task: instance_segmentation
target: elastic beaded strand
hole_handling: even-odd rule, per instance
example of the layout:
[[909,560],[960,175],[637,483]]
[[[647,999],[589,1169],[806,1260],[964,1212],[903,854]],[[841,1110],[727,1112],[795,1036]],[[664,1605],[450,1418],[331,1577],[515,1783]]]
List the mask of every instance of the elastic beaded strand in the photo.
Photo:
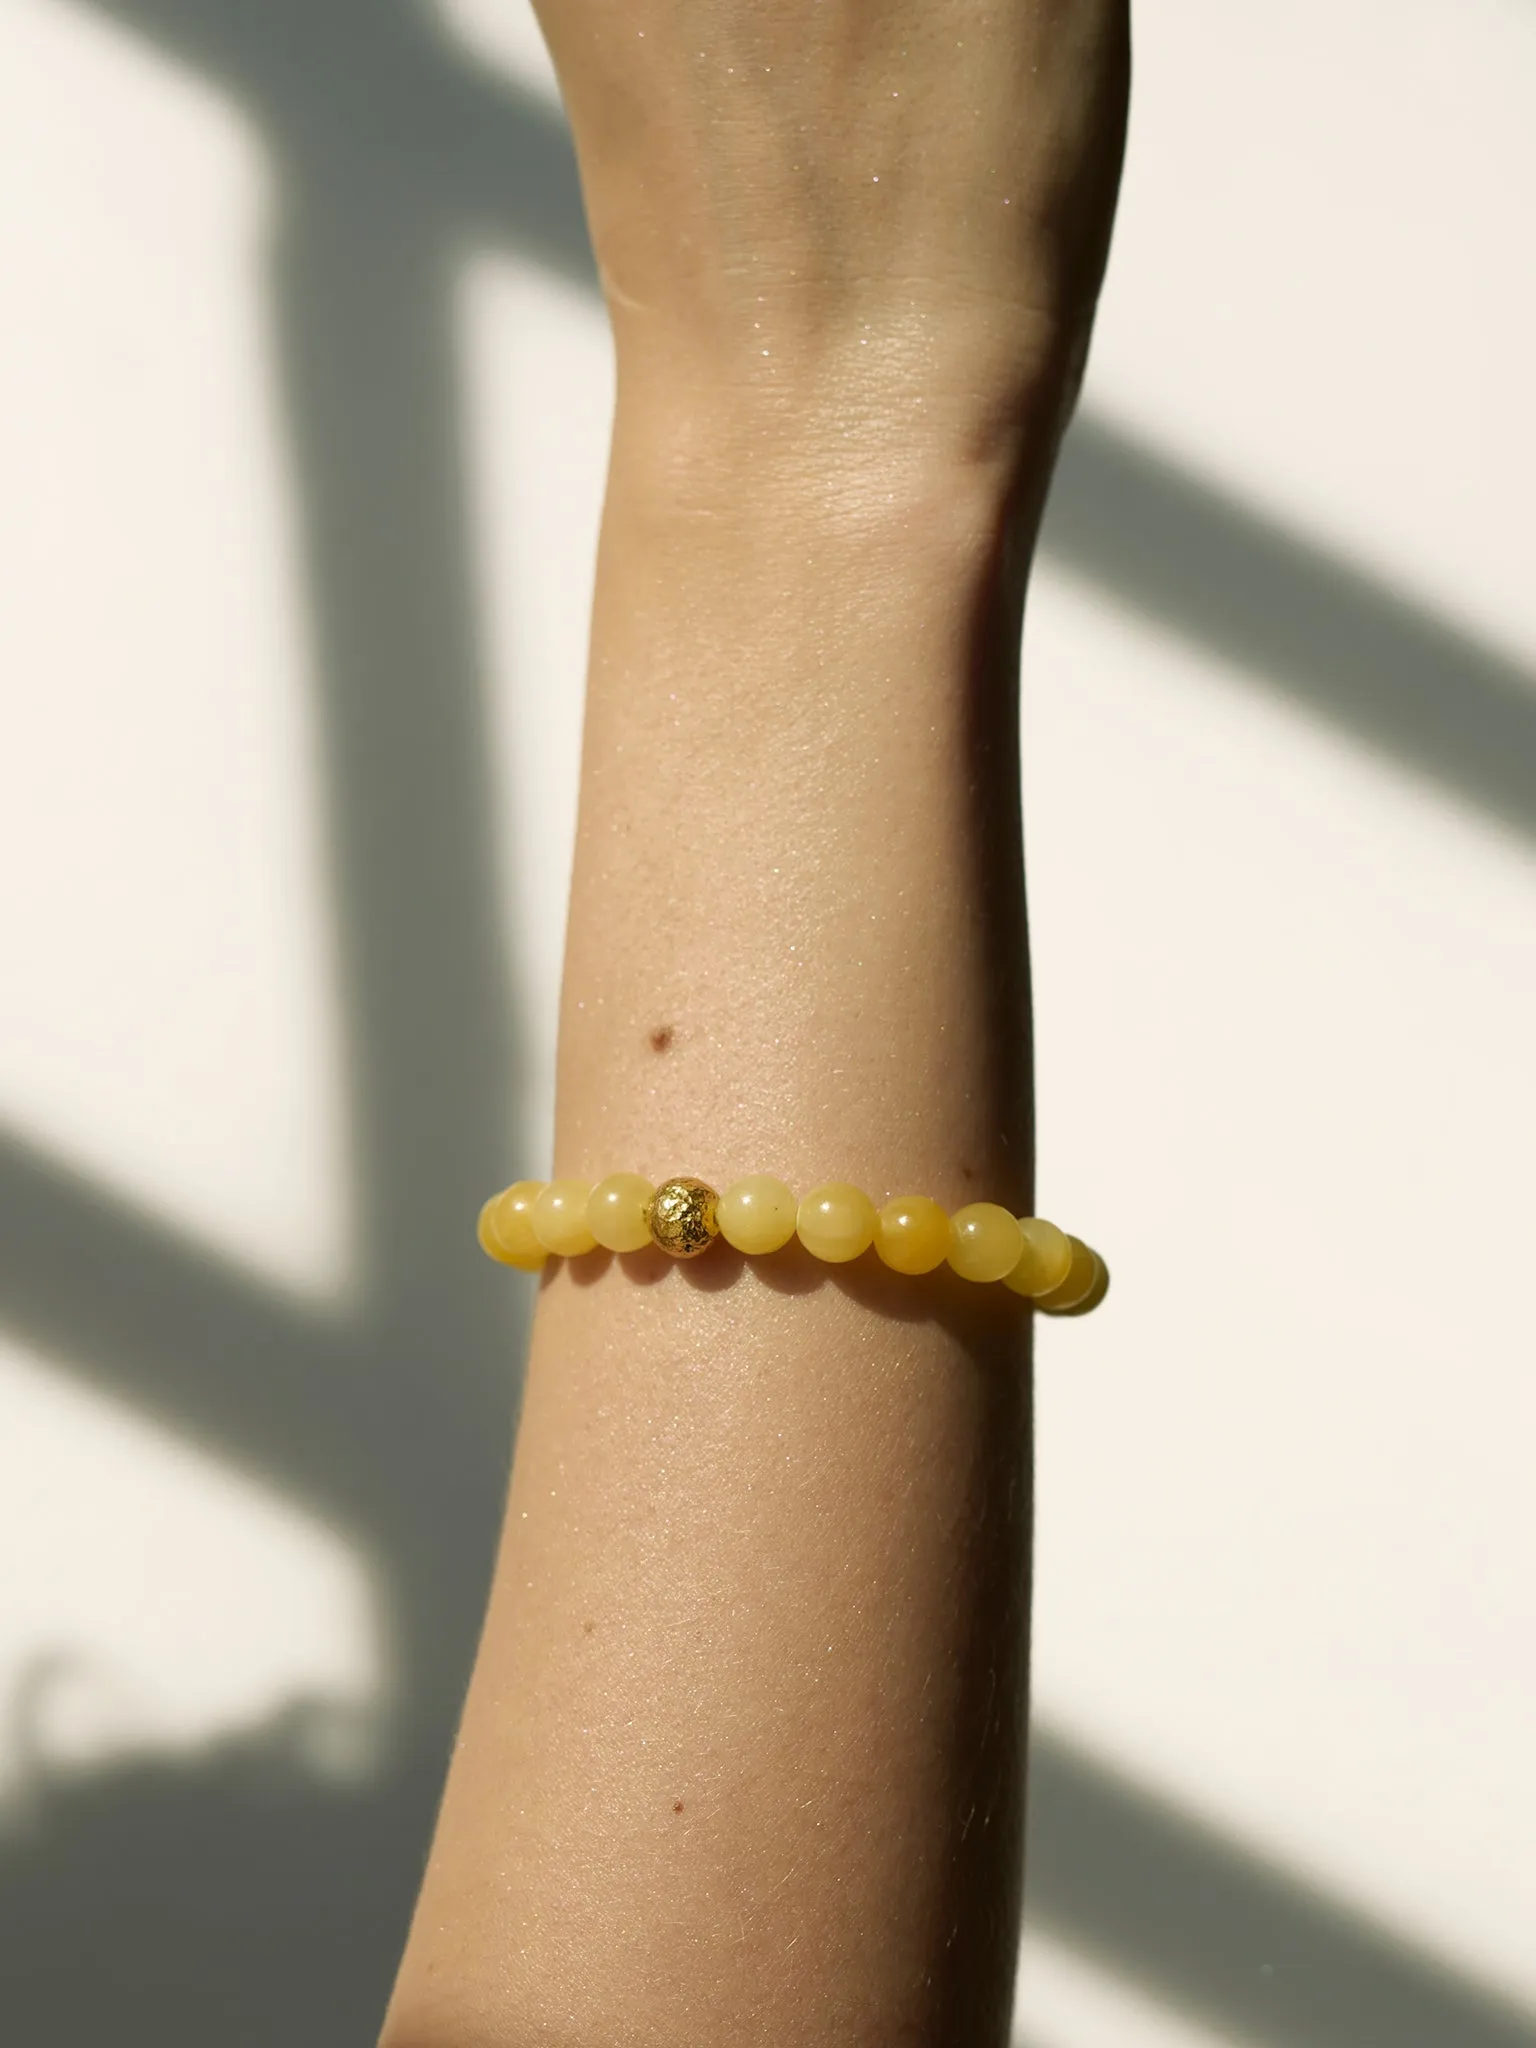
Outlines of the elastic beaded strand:
[[951,1268],[968,1280],[985,1283],[1002,1280],[1017,1266],[1025,1241],[1019,1221],[1010,1211],[995,1203],[977,1202],[962,1207],[950,1218],[951,1246],[947,1257]]
[[874,1204],[865,1192],[848,1182],[825,1182],[803,1197],[797,1210],[796,1227],[800,1241],[813,1256],[828,1263],[845,1263],[863,1254],[874,1241],[877,1220]]
[[1097,1253],[1080,1239],[1073,1237],[1069,1240],[1072,1251],[1071,1263],[1067,1277],[1054,1289],[1036,1298],[1036,1305],[1049,1313],[1064,1313],[1077,1309],[1088,1299],[1100,1281],[1104,1269]]
[[546,1184],[533,1203],[532,1218],[534,1233],[546,1251],[568,1257],[582,1254],[595,1248],[597,1241],[587,1224],[586,1209],[593,1185],[587,1180],[560,1177]]
[[1036,1299],[1063,1283],[1069,1273],[1072,1255],[1072,1240],[1055,1225],[1041,1218],[1019,1218],[1023,1244],[1018,1263],[1004,1278],[1004,1285],[1024,1296]]
[[679,1260],[698,1256],[719,1236],[747,1255],[769,1254],[796,1238],[812,1256],[828,1264],[850,1263],[872,1247],[890,1270],[917,1276],[947,1263],[960,1277],[982,1284],[998,1281],[1048,1314],[1087,1314],[1104,1298],[1109,1278],[1103,1259],[1090,1246],[1041,1217],[1016,1217],[999,1203],[973,1202],[950,1214],[926,1195],[891,1197],[879,1210],[865,1191],[846,1181],[823,1182],[798,1201],[789,1185],[771,1175],[749,1175],[731,1184],[723,1195],[695,1176],[675,1175],[656,1187],[637,1173],[618,1172],[595,1183],[576,1177],[518,1181],[483,1204],[477,1219],[478,1242],[492,1260],[536,1272],[551,1254],[571,1258],[600,1247],[624,1254],[653,1244]]
[[952,1245],[950,1218],[940,1204],[925,1195],[894,1197],[878,1211],[874,1245],[878,1258],[891,1269],[911,1276],[932,1272],[947,1260]]
[[587,1227],[600,1247],[618,1253],[637,1252],[652,1241],[646,1211],[655,1194],[654,1186],[638,1174],[621,1172],[607,1176],[593,1187],[587,1201],[585,1215]]
[[478,1234],[481,1247],[494,1259],[523,1270],[538,1271],[545,1265],[548,1253],[535,1236],[532,1223],[532,1206],[544,1183],[525,1179],[516,1183],[489,1200],[479,1213]]
[[777,1252],[795,1236],[798,1204],[794,1193],[784,1182],[769,1175],[751,1175],[732,1184],[719,1199],[716,1212],[721,1234],[734,1249],[751,1256]]

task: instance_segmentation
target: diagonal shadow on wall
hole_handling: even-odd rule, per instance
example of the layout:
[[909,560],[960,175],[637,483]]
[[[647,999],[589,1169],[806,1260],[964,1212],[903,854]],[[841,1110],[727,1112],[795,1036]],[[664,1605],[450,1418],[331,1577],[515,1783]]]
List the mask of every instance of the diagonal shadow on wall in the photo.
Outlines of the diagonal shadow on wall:
[[[314,629],[363,1269],[358,1308],[344,1320],[292,1306],[22,1146],[0,1147],[0,1296],[7,1322],[66,1367],[126,1397],[322,1514],[356,1541],[389,1608],[400,1687],[380,1775],[348,1786],[315,1764],[311,1705],[299,1700],[270,1727],[171,1763],[125,1765],[38,1788],[29,1818],[0,1844],[0,1975],[8,2035],[29,2047],[370,2048],[402,1940],[483,1607],[514,1422],[527,1292],[481,1260],[465,1222],[522,1147],[511,1111],[521,1058],[499,934],[452,327],[454,268],[463,247],[498,242],[596,289],[571,150],[558,115],[465,61],[399,0],[99,0],[103,12],[227,91],[266,138],[282,194],[271,255],[274,348],[282,369]],[[1530,828],[1533,738],[1522,680],[1480,650],[1088,421],[1070,437],[1045,544],[1276,686],[1306,695],[1374,744]],[[1035,1748],[1031,1913],[1162,1993],[1267,2043],[1495,2047],[1535,2036],[1494,2004],[1045,1735]],[[1273,1934],[1311,1999],[1249,2010],[1230,1984],[1256,1938]],[[1453,704],[1488,740],[1458,753],[1444,732]]]
[[1177,1809],[1055,1731],[1036,1729],[1032,1740],[1028,1921],[1228,2038],[1266,2048],[1511,2048],[1536,2044],[1536,2018],[1407,1944],[1385,1928]]
[[1536,834],[1536,676],[1206,482],[1199,481],[1087,414],[1069,432],[1053,487],[1043,541],[1046,553],[1172,631],[1239,667],[1254,686],[1283,694],[1389,762],[1515,829]]

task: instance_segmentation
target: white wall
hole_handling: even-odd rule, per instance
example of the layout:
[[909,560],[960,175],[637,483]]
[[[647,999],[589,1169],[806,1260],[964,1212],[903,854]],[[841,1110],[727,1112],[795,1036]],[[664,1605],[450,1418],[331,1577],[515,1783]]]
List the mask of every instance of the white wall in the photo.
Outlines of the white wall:
[[[337,4],[291,20],[238,6],[0,0],[0,1201],[0,1954],[9,1902],[34,2043],[84,2043],[106,2012],[156,2012],[148,2040],[366,2040],[405,1908],[482,1589],[526,1300],[462,1243],[479,1190],[548,1153],[555,1005],[574,808],[582,665],[612,377],[542,51],[523,5],[445,0],[440,13]],[[1536,1783],[1525,1740],[1536,1704],[1536,1353],[1529,1307],[1536,1024],[1536,299],[1527,220],[1536,177],[1536,13],[1527,0],[1170,0],[1143,9],[1125,198],[1084,410],[1066,457],[1026,631],[1026,827],[1037,963],[1042,1202],[1109,1249],[1116,1286],[1101,1314],[1041,1335],[1034,1853],[1017,2029],[1032,2048],[1175,2048],[1215,2042],[1489,2048],[1536,2037]],[[70,1953],[106,1941],[124,1898],[79,1873],[166,1863],[143,1951],[219,1897],[186,1814],[209,1806],[238,1850],[253,1755],[297,1787],[281,1828],[225,1882],[212,1963],[168,2003],[121,1958],[112,2007],[57,1992]],[[357,1912],[299,1940],[274,1902],[324,1830]],[[247,1984],[253,1946],[278,1959],[302,2016]]]

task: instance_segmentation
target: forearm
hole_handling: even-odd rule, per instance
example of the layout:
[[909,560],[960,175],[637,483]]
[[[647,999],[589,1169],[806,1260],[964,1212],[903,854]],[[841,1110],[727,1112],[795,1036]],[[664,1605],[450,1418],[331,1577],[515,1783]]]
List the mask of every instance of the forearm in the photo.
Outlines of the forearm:
[[[1005,2039],[1020,1886],[1030,1498],[1027,1309],[1004,1288],[815,1264],[793,1246],[758,1263],[716,1247],[694,1267],[651,1254],[550,1263],[537,1305],[513,1482],[493,1595],[420,1908],[385,2036],[389,2048],[524,2048],[524,2044],[993,2043]],[[1030,1209],[1027,977],[1019,832],[1015,670],[1027,543],[1050,449],[987,465],[944,439],[851,460],[810,416],[771,463],[750,461],[751,434],[677,440],[671,413],[623,383],[600,552],[559,1045],[554,1172],[695,1172],[719,1187],[749,1170],[773,1172],[801,1191],[824,1178]]]

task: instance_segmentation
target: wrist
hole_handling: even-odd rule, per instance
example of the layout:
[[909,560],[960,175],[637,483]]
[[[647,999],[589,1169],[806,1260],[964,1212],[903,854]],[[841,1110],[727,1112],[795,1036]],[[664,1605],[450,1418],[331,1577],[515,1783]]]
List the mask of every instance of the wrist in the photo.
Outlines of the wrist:
[[618,344],[614,472],[683,507],[791,510],[797,523],[823,518],[835,529],[885,525],[893,508],[924,507],[969,523],[1010,523],[1039,512],[1074,395],[1079,361],[1043,334],[1009,354],[984,336],[917,334],[900,339],[872,331],[804,336],[778,350],[657,345],[657,336]]
[[1059,443],[1059,427],[1042,406],[1035,419],[1000,420],[976,404],[938,397],[917,405],[906,428],[889,395],[788,380],[766,393],[717,374],[685,386],[674,379],[621,380],[610,456],[605,523],[647,532],[694,563],[749,554],[764,572],[781,559],[790,588],[804,583],[814,548],[825,576],[836,577],[836,564],[891,562],[905,579],[1018,578],[1022,585]]

